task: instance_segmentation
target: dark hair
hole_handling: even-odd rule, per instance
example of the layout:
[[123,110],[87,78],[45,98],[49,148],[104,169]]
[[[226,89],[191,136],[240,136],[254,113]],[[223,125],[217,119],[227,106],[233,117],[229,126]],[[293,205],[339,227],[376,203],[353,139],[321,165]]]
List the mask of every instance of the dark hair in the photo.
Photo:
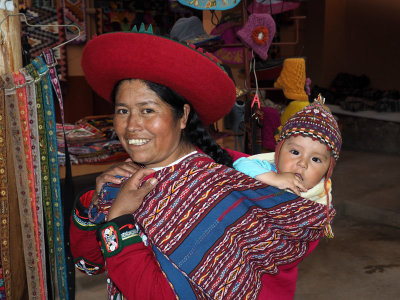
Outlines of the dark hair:
[[[232,167],[233,160],[227,151],[221,148],[211,136],[202,123],[192,105],[183,97],[171,89],[163,85],[149,81],[143,80],[148,87],[153,91],[166,103],[172,108],[174,115],[176,121],[184,115],[184,105],[187,104],[190,106],[190,111],[185,129],[183,131],[182,137],[185,142],[191,143],[208,155],[216,162],[227,166]],[[128,79],[124,79],[117,82],[112,92],[111,97],[114,104],[115,102],[115,97],[121,82]]]

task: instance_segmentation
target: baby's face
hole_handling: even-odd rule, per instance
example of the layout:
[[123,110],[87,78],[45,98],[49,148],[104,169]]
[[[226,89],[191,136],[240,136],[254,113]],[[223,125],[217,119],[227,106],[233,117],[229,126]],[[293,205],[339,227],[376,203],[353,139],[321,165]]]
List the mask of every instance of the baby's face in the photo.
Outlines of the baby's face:
[[278,163],[278,168],[280,173],[287,173],[285,172],[295,173],[300,178],[301,178],[305,186],[309,189],[315,186],[324,177],[328,170],[330,162],[331,152],[326,145],[316,140],[314,140],[310,137],[298,136],[287,138],[287,140],[283,144],[279,154]]

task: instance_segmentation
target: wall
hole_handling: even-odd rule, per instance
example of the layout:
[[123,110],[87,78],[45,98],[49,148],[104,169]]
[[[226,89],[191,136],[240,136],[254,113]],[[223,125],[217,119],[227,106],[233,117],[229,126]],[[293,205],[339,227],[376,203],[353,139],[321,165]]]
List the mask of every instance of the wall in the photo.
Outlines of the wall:
[[398,30],[400,26],[400,1],[396,0],[310,0],[305,3],[307,15],[307,20],[305,30],[305,55],[309,58],[308,65],[308,74],[316,85],[328,86],[337,73],[345,72],[357,75],[366,74],[371,80],[371,87],[382,89],[399,89],[400,51],[400,36]]

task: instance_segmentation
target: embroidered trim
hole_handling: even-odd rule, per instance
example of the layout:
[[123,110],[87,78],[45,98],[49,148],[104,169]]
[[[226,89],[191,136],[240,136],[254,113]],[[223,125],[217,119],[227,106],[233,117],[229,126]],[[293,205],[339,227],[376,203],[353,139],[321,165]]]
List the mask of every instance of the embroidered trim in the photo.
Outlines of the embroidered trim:
[[75,208],[73,212],[72,213],[72,220],[75,225],[81,230],[88,231],[92,231],[97,229],[99,225],[91,222],[90,221],[88,217],[88,209],[84,207],[78,201]]
[[74,259],[75,267],[82,272],[83,272],[89,275],[96,275],[103,272],[104,268],[104,266],[100,264],[97,264],[86,259],[82,257],[79,257]]
[[116,222],[109,222],[102,225],[97,231],[98,240],[100,241],[101,250],[105,258],[111,257],[119,253],[126,247],[130,245],[143,242],[136,228],[136,227],[133,223],[133,219],[132,215],[124,215],[113,220]]

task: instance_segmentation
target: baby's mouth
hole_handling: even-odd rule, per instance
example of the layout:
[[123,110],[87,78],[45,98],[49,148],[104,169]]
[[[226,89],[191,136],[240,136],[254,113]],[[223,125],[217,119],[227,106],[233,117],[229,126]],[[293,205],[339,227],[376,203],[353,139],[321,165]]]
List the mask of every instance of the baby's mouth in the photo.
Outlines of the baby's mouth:
[[302,182],[303,180],[303,179],[301,175],[297,173],[295,173],[295,177],[296,175]]

